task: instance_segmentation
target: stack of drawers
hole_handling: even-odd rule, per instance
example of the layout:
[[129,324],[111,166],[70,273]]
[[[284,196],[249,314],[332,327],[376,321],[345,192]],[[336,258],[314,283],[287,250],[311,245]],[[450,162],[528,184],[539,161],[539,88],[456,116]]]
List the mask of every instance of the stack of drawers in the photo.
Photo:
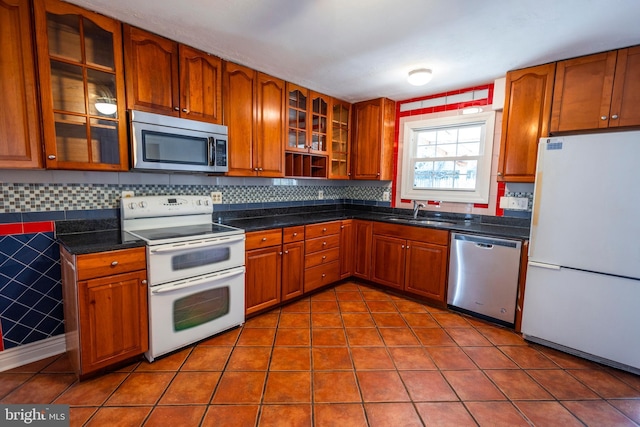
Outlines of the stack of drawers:
[[305,226],[305,268],[304,291],[305,293],[331,283],[338,281],[340,278],[340,221],[333,221],[324,223]]

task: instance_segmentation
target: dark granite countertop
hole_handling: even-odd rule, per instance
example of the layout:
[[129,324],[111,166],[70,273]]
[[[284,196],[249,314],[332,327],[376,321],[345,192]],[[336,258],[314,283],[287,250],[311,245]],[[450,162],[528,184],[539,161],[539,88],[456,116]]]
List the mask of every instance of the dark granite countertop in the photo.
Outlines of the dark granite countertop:
[[335,211],[323,211],[315,213],[293,214],[284,215],[223,219],[221,223],[243,229],[248,232],[277,228],[304,225],[329,221],[347,219],[358,219],[385,222],[411,226],[435,228],[444,230],[525,240],[529,238],[529,227],[523,224],[528,224],[528,220],[509,218],[485,217],[474,217],[465,221],[465,216],[452,214],[437,216],[422,216],[418,219],[445,220],[455,222],[451,224],[429,225],[394,220],[390,219],[400,217],[410,219],[409,215],[393,214],[386,212],[370,212],[355,210],[337,210]]
[[[218,221],[224,224],[243,229],[247,232],[304,225],[343,219],[358,219],[440,229],[451,231],[525,240],[529,238],[529,220],[516,218],[471,215],[444,213],[437,215],[421,211],[418,219],[446,220],[454,223],[434,225],[415,224],[388,219],[392,217],[410,218],[410,212],[405,209],[351,206],[346,209],[338,207],[320,207],[296,209],[280,209],[233,212],[227,212],[225,216],[218,217]],[[114,218],[97,220],[72,220],[56,222],[56,235],[59,242],[72,254],[84,254],[146,246],[145,242],[121,232],[119,220]],[[219,213],[214,211],[214,217]]]
[[145,246],[145,242],[128,235],[129,239],[122,233],[117,219],[104,219],[100,220],[78,220],[56,221],[56,235],[58,242],[64,246],[71,254],[85,254],[132,248]]

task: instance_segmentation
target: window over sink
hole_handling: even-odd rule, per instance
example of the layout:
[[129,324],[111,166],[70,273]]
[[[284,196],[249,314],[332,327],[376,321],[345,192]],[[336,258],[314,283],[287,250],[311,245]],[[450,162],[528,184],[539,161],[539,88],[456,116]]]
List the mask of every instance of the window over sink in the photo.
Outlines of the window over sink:
[[402,165],[402,175],[400,179],[400,194],[403,199],[444,201],[468,203],[487,203],[489,199],[490,177],[495,116],[493,112],[470,115],[463,115],[405,122]]

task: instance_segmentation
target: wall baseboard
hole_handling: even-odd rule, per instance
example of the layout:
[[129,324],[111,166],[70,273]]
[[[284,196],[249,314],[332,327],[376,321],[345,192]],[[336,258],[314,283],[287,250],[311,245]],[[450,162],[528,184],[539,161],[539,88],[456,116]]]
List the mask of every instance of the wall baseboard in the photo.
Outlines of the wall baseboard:
[[8,349],[0,352],[0,372],[15,368],[21,366],[40,360],[66,352],[65,334],[61,334],[49,338],[32,343]]

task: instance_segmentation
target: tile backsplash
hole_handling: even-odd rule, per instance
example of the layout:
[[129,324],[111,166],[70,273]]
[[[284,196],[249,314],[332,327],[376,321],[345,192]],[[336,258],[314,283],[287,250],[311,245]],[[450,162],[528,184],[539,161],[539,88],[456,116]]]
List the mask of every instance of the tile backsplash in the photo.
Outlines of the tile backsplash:
[[[53,171],[34,171],[32,175],[20,173],[3,177],[0,187],[0,213],[18,213],[85,210],[118,209],[122,191],[133,191],[136,196],[172,194],[207,195],[213,192],[221,192],[223,203],[215,206],[216,210],[259,208],[268,207],[273,204],[283,204],[295,202],[305,203],[347,200],[382,206],[390,206],[389,201],[383,201],[383,193],[390,190],[390,182],[365,181],[361,182],[320,180],[241,178],[184,176],[153,174],[141,174],[137,179],[130,176],[137,174],[99,173],[66,172],[50,175]],[[318,196],[321,191],[322,199]]]

